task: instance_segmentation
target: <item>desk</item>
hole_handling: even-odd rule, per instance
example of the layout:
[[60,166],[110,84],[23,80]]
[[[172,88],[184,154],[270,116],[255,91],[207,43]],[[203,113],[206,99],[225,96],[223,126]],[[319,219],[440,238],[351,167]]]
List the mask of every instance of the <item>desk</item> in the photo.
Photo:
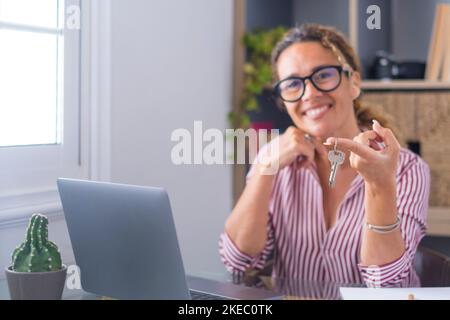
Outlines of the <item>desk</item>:
[[[63,294],[63,299],[66,300],[96,300],[101,299],[101,297],[85,292],[82,290],[76,290],[78,289],[71,290],[66,287],[65,288]],[[8,286],[6,279],[1,279],[0,282],[0,300],[9,300],[10,298]]]
[[248,274],[240,278],[234,278],[232,282],[251,287],[263,288],[271,291],[283,296],[283,300],[342,300],[339,290],[340,287],[367,287],[363,284],[335,283],[331,282],[299,279],[272,277],[269,276]]
[[[339,287],[343,286],[350,287],[364,287],[363,285],[353,284],[337,284],[328,282],[308,281],[297,279],[287,279],[275,278],[267,276],[253,275],[246,275],[242,277],[222,276],[215,276],[207,275],[209,279],[233,284],[241,286],[263,290],[269,290],[283,296],[285,300],[337,300],[341,299],[339,292]],[[88,293],[82,290],[71,290],[65,287],[63,295],[63,300],[107,300],[108,298]],[[7,282],[6,280],[0,280],[0,300],[8,300],[10,297]],[[196,275],[197,277],[202,275]]]

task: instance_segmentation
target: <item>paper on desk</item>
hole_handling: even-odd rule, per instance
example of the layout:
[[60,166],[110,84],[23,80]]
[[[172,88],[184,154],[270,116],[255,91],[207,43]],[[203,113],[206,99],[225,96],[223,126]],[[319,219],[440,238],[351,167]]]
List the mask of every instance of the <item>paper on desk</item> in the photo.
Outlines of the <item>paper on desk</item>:
[[345,287],[341,287],[340,290],[341,295],[344,300],[407,300],[410,294],[414,294],[414,299],[421,300],[450,300],[450,287],[416,288],[363,288]]

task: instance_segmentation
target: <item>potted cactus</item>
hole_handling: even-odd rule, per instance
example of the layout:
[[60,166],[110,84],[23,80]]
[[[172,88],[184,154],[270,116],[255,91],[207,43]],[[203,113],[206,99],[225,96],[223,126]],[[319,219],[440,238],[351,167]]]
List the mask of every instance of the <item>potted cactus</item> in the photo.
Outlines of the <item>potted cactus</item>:
[[11,299],[16,300],[57,300],[61,299],[66,277],[67,267],[62,264],[60,252],[55,244],[48,240],[48,220],[46,216],[39,214],[33,214],[31,218],[27,229],[25,241],[15,249],[12,255],[12,265],[6,269],[6,273]]

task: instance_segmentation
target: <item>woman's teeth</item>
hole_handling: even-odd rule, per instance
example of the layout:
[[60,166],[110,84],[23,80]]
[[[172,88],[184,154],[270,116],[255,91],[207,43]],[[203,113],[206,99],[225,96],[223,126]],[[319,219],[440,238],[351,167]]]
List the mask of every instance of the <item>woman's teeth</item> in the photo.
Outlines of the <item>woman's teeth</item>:
[[327,105],[317,108],[311,109],[305,112],[305,115],[309,117],[315,117],[326,111],[332,105]]

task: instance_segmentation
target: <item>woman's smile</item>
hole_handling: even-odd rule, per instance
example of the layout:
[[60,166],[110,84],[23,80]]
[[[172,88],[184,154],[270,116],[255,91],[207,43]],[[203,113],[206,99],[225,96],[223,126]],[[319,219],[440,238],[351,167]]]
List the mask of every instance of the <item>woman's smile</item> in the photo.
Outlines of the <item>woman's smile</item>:
[[301,116],[307,119],[312,120],[318,120],[325,116],[328,112],[329,110],[333,108],[334,104],[323,104],[317,106],[311,107],[302,112],[301,111]]

